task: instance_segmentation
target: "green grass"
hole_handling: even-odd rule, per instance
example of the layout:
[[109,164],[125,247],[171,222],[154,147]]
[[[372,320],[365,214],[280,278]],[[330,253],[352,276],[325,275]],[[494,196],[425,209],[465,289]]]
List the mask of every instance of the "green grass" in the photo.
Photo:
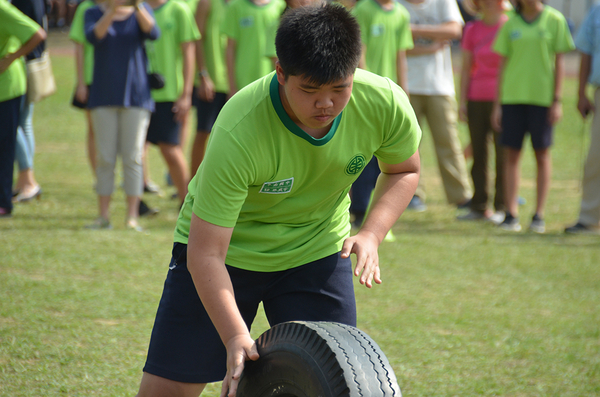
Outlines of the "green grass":
[[[563,235],[562,228],[577,218],[580,192],[582,125],[574,109],[575,80],[567,80],[564,92],[565,117],[556,130],[553,184],[547,208],[547,235],[506,234],[487,224],[455,222],[455,210],[445,203],[429,135],[425,135],[422,153],[429,208],[424,214],[406,213],[394,227],[397,242],[383,244],[379,252],[384,283],[369,290],[356,284],[359,324],[382,348],[393,366],[405,396],[600,396],[600,237]],[[0,221],[0,396],[119,396],[136,394],[154,316],[167,269],[178,204],[167,197],[172,191],[163,184],[164,166],[156,149],[150,154],[153,179],[168,193],[164,197],[148,196],[147,200],[162,211],[156,218],[141,220],[149,235],[124,230],[124,195],[117,191],[112,202],[114,230],[102,233],[82,229],[96,216],[97,206],[85,153],[84,115],[68,106],[74,82],[72,57],[55,52],[53,59],[59,92],[36,107],[34,123],[37,143],[36,175],[44,190],[42,200],[16,206],[13,218]],[[532,151],[528,147],[524,156],[521,194],[528,202],[521,210],[524,221],[533,213],[535,168]],[[261,314],[252,332],[256,337],[268,327]],[[208,388],[206,396],[218,396],[218,384]],[[460,136],[467,143],[464,124]]]

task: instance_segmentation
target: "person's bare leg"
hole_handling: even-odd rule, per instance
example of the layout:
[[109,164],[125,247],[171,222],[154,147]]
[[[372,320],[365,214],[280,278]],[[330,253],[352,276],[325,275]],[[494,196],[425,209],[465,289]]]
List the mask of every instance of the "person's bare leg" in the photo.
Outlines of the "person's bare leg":
[[547,196],[550,188],[552,167],[551,164],[551,157],[549,147],[544,149],[536,149],[535,154],[537,166],[537,190],[536,213],[543,218]]
[[188,168],[186,160],[180,145],[173,145],[160,142],[159,147],[167,165],[174,185],[177,190],[178,196],[180,201],[183,201],[187,193],[187,187],[190,177],[188,172]]
[[184,118],[183,122],[181,123],[180,134],[180,141],[179,145],[184,153],[185,153],[185,149],[189,136],[189,129],[191,117],[191,112],[187,112],[186,116]]
[[139,205],[140,197],[138,196],[127,196],[126,200],[127,206],[127,220],[135,220],[136,223],[139,213]]
[[205,388],[206,384],[185,383],[173,381],[144,372],[137,397],[198,397]]
[[97,160],[96,157],[96,150],[93,126],[89,109],[86,113],[86,117],[88,129],[87,138],[87,151],[89,162],[95,179],[96,177]]
[[143,176],[143,180],[144,186],[148,185],[150,181],[150,175],[148,153],[150,144],[148,143],[150,142],[145,142],[144,144],[142,158]]
[[106,220],[109,220],[109,207],[111,199],[111,196],[103,196],[99,195],[98,197],[99,209],[99,213],[100,217]]
[[517,218],[518,215],[518,208],[517,197],[520,180],[520,171],[519,167],[521,150],[508,147],[505,147],[505,172],[504,176],[505,196],[505,204],[509,213]]
[[193,144],[192,148],[191,161],[191,175],[195,175],[197,170],[203,159],[205,153],[207,141],[209,136],[209,132],[205,131],[197,131]]

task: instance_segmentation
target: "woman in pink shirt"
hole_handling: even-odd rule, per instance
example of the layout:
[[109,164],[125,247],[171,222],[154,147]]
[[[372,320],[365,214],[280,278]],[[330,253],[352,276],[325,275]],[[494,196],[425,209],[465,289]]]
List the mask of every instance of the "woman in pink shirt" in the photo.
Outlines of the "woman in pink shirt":
[[[502,222],[505,211],[502,182],[503,166],[502,162],[503,156],[499,133],[494,132],[491,125],[491,115],[497,91],[497,85],[500,62],[500,56],[492,51],[491,46],[499,29],[508,18],[505,14],[505,2],[501,0],[463,0],[462,4],[467,11],[477,14],[479,18],[468,23],[464,28],[462,43],[462,66],[460,86],[460,98],[459,115],[461,120],[468,123],[470,133],[473,157],[473,163],[471,171],[474,187],[474,193],[471,203],[470,212],[459,216],[459,220],[478,220],[483,219],[498,223]],[[493,136],[496,156],[496,173],[494,205],[495,213],[488,208],[488,143],[490,136]]]

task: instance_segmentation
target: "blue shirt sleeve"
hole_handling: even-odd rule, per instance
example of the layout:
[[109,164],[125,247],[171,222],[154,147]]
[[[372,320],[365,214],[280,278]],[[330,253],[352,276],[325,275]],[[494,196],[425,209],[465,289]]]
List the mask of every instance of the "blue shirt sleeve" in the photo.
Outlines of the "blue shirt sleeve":
[[84,26],[85,36],[89,43],[93,45],[97,45],[101,41],[96,36],[93,30],[95,25],[101,17],[102,13],[98,6],[89,8],[85,13]]
[[591,9],[578,31],[575,40],[575,44],[578,50],[584,53],[589,55],[593,55],[594,49],[594,25],[596,24],[600,25],[600,6],[597,6]]

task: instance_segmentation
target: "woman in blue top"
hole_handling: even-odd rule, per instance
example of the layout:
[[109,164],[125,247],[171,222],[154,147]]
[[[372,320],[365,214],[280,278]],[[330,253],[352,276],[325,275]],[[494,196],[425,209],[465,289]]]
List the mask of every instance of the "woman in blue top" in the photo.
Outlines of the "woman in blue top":
[[141,230],[137,222],[139,202],[143,187],[142,168],[142,151],[150,115],[154,108],[154,103],[151,97],[147,74],[147,60],[144,49],[144,39],[156,40],[159,35],[151,8],[135,0],[134,5],[128,5],[122,0],[109,0],[87,10],[85,16],[85,32],[87,40],[94,46],[94,72],[88,100],[95,136],[97,155],[97,191],[99,202],[99,218],[88,227],[96,229],[105,229],[111,227],[109,219],[109,205],[114,186],[114,171],[117,155],[120,154],[123,165],[123,185],[127,198],[127,210],[126,227],[137,231]]

